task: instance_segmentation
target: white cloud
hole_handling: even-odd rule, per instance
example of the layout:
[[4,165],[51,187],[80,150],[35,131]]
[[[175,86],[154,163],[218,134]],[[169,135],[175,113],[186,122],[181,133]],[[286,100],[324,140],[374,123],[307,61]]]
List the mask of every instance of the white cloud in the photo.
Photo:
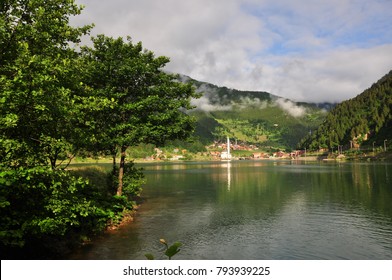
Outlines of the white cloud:
[[224,100],[221,99],[218,95],[215,88],[210,87],[209,85],[203,84],[199,87],[198,86],[197,92],[201,92],[203,94],[200,98],[191,100],[191,105],[195,106],[197,107],[193,110],[199,110],[207,112],[231,110],[233,105],[232,103],[229,103]]
[[239,104],[237,106],[241,109],[246,108],[250,106],[255,107],[261,110],[262,110],[268,107],[269,103],[265,100],[261,100],[258,98],[241,97]]
[[159,55],[165,55],[171,58],[171,62],[167,65],[168,70],[191,76],[192,78],[242,90],[254,90],[265,91],[298,101],[340,101],[354,96],[360,93],[392,68],[392,19],[389,14],[392,9],[392,0],[325,0],[321,1],[305,0],[204,0],[192,1],[170,0],[161,1],[153,0],[116,0],[108,1],[78,0],[78,3],[84,3],[86,8],[82,15],[72,20],[76,24],[88,24],[94,21],[96,25],[93,34],[103,33],[109,36],[131,36],[134,41],[142,41],[144,46]]
[[307,111],[305,107],[299,106],[297,105],[293,102],[289,100],[281,98],[278,98],[275,102],[277,105],[287,113],[294,117],[301,117],[305,115]]
[[[234,109],[244,109],[250,106],[255,107],[261,110],[266,108],[269,106],[276,106],[276,103],[270,103],[266,100],[260,100],[259,98],[241,97],[236,101],[229,99],[227,95],[222,96],[218,94],[217,88],[211,86],[207,84],[203,84],[197,88],[197,92],[203,93],[200,98],[191,100],[191,104],[197,107],[193,110],[199,110],[207,112],[218,111],[225,111]],[[229,91],[228,94],[232,94],[230,89],[226,89]]]
[[211,112],[232,110],[234,108],[238,110],[249,108],[249,106],[254,107],[260,110],[266,109],[268,107],[272,107],[277,106],[288,114],[294,117],[303,117],[307,112],[306,108],[295,103],[287,99],[282,98],[278,98],[270,102],[256,98],[243,97],[237,102],[232,101],[228,103],[224,96],[221,100],[213,89],[203,85],[198,89],[204,93],[202,97],[198,99],[194,99],[191,101],[192,105],[197,107],[193,110],[198,110],[206,112]]
[[232,108],[232,104],[226,105],[212,104],[210,100],[209,100],[207,96],[202,96],[201,98],[197,99],[192,99],[191,104],[197,107],[193,110],[198,110],[206,112],[223,111],[231,110]]
[[317,102],[332,101],[334,102],[348,99],[360,93],[369,87],[392,68],[392,57],[388,54],[392,53],[392,44],[368,49],[341,49],[306,57],[284,57],[279,59],[279,66],[277,66],[267,79],[269,82],[269,90],[280,96],[300,101],[306,101],[311,100]]

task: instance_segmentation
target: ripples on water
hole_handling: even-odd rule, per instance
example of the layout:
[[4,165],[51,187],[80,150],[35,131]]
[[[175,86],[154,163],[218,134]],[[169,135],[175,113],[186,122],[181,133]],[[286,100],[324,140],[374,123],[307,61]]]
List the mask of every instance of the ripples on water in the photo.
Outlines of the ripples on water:
[[175,259],[392,259],[392,186],[389,175],[392,171],[390,164],[327,164],[317,163],[296,165],[289,162],[234,162],[230,163],[198,163],[157,165],[145,166],[148,183],[144,190],[146,201],[139,210],[135,222],[117,232],[106,236],[91,246],[74,254],[71,258],[104,259],[144,259],[144,253],[152,253],[158,257],[162,255],[162,247],[158,240],[164,236],[169,242],[180,241],[185,245]]

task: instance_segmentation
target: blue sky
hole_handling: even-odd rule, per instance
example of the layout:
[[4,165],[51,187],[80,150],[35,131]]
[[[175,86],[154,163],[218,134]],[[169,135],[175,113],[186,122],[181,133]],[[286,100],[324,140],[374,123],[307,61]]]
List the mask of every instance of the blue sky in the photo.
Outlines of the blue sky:
[[109,36],[131,36],[135,42],[142,41],[144,47],[158,55],[170,56],[171,62],[166,66],[167,70],[187,75],[199,80],[242,90],[266,91],[296,101],[319,102],[338,102],[356,96],[392,69],[392,0],[234,0],[113,0],[109,1],[77,0],[77,3],[87,6],[81,15],[72,20],[73,24],[80,25],[93,23],[96,25],[91,35],[104,33]]

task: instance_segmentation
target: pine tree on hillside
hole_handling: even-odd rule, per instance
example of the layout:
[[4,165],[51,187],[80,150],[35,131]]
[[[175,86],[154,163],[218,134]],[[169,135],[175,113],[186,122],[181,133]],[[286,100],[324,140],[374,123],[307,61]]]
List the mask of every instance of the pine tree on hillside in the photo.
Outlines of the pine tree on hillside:
[[354,98],[343,102],[330,111],[325,120],[313,134],[306,137],[299,144],[300,148],[305,148],[315,150],[322,148],[327,148],[332,149],[341,146],[351,147],[353,144],[360,145],[371,143],[379,144],[392,137],[392,133],[386,128],[391,126],[392,118],[392,70],[390,72],[362,93]]

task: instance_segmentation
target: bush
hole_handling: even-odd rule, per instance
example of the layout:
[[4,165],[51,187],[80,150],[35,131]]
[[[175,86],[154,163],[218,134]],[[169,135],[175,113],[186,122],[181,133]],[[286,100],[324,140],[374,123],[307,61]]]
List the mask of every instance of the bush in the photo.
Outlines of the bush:
[[[0,248],[2,256],[8,257],[5,252],[20,248],[32,247],[45,248],[56,251],[57,241],[65,242],[72,238],[76,243],[95,233],[101,232],[109,225],[116,224],[122,219],[124,211],[132,209],[133,203],[123,196],[114,196],[100,186],[90,184],[89,180],[74,175],[69,172],[61,170],[53,170],[47,167],[21,168],[13,169],[3,169],[0,173],[0,208],[1,212],[0,219],[1,226],[0,235]],[[126,188],[127,194],[139,194],[141,190],[140,186],[141,172],[137,171],[134,175],[136,180],[128,183]]]
[[46,167],[35,167],[33,168],[21,168],[5,170],[0,173],[0,186],[1,208],[2,213],[0,219],[2,227],[0,234],[0,240],[3,245],[10,246],[22,246],[30,239],[39,239],[47,235],[58,235],[62,236],[69,232],[70,228],[80,227],[84,221],[90,214],[95,212],[95,205],[83,195],[83,191],[88,185],[88,181],[71,176],[67,172],[61,171],[55,171]]

